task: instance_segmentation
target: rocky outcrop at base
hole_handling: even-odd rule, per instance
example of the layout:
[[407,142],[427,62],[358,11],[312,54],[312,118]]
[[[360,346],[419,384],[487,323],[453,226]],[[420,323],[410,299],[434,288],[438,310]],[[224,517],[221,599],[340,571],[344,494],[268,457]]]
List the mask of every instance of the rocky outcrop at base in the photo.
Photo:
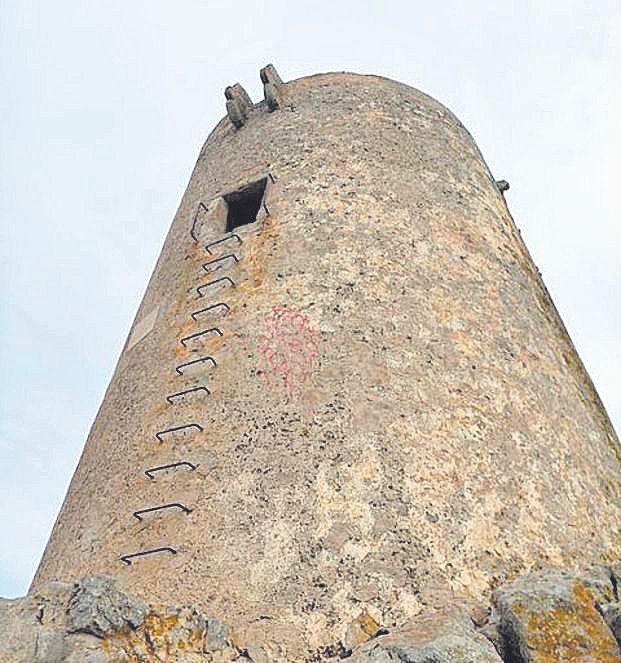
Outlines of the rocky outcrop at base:
[[104,576],[88,576],[74,584],[51,583],[35,594],[13,601],[0,600],[0,663],[107,663],[158,662],[162,661],[195,663],[210,661],[232,662],[240,660],[248,663],[249,657],[246,650],[235,645],[228,628],[224,623],[190,607],[169,607],[149,605],[123,591],[115,579]]
[[[621,663],[621,563],[611,566],[596,566],[577,574],[555,569],[532,573],[498,588],[488,609],[455,604],[443,610],[420,615],[410,623],[390,632],[366,611],[343,629],[343,639],[308,657],[304,663],[346,659],[354,663]],[[0,663],[119,663],[184,662],[294,663],[284,653],[270,649],[270,643],[238,643],[233,630],[223,622],[190,606],[172,607],[150,605],[124,591],[113,577],[89,576],[74,584],[50,583],[40,591],[19,600],[0,600]]]

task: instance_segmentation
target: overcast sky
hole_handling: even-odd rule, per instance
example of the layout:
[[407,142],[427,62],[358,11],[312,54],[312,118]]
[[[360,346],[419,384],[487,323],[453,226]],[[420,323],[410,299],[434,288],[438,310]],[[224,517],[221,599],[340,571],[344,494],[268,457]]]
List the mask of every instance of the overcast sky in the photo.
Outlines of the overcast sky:
[[621,218],[619,201],[621,140],[621,5],[618,0],[579,2],[568,0],[366,2],[362,0],[298,2],[84,0],[80,2],[0,0],[0,194],[2,306],[0,312],[2,385],[0,415],[0,596],[16,596],[26,591],[162,243],[204,139],[224,112],[224,86],[240,81],[257,101],[262,97],[258,69],[272,61],[285,80],[323,71],[347,70],[385,75],[422,89],[450,107],[472,132],[497,179],[509,179],[508,204],[617,429],[621,428]]

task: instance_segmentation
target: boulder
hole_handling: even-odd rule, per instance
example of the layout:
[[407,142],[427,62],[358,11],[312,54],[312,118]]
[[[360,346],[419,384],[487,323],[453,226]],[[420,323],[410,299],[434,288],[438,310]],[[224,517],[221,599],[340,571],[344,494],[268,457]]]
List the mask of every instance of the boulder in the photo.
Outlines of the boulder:
[[378,637],[354,651],[351,663],[502,663],[502,660],[489,640],[476,631],[467,614],[455,611],[446,613],[434,613],[417,618],[408,628],[393,634]]
[[116,579],[105,576],[87,576],[77,583],[70,599],[67,617],[67,624],[69,632],[82,632],[89,633],[102,638],[111,631],[119,631],[127,626],[134,630],[140,626],[148,612],[148,607],[145,602],[130,595],[121,590]]
[[617,642],[597,608],[599,602],[612,595],[613,588],[607,586],[603,575],[598,575],[595,581],[588,573],[584,578],[557,569],[525,576],[501,587],[495,592],[494,601],[499,621],[499,626],[506,648],[517,663],[548,663],[561,660],[565,663],[619,663],[621,656]]

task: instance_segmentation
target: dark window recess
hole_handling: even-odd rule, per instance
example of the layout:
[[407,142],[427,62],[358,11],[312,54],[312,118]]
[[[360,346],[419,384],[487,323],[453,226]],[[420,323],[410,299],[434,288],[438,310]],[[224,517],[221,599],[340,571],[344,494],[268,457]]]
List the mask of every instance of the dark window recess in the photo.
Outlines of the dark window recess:
[[255,222],[262,203],[268,178],[264,178],[248,185],[243,188],[224,196],[228,209],[226,231],[231,232],[237,227]]

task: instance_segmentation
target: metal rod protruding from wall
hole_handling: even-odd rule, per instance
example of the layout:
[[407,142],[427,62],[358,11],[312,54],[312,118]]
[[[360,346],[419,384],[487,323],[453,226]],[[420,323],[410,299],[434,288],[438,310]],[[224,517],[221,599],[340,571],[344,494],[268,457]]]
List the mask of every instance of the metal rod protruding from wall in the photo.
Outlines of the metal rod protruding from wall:
[[215,327],[204,330],[195,333],[187,336],[180,339],[180,342],[183,347],[187,347],[186,342],[198,337],[209,334],[213,332],[218,336],[222,337],[223,335],[222,331],[218,328]]
[[203,432],[203,428],[200,424],[194,423],[186,424],[169,428],[161,431],[158,431],[155,435],[159,442],[163,442],[163,436],[167,434],[171,434],[182,430],[196,428],[199,432]]
[[177,550],[169,546],[164,546],[162,547],[156,548],[144,551],[140,551],[135,553],[129,554],[124,555],[120,558],[125,564],[130,565],[132,564],[131,559],[134,558],[164,552],[168,552],[173,555],[177,555]]
[[180,375],[184,375],[183,369],[201,363],[210,362],[214,368],[218,365],[215,360],[210,356],[205,356],[207,357],[202,357],[192,361],[181,364],[175,368],[176,372]]
[[239,263],[239,260],[236,255],[232,254],[227,254],[227,255],[216,258],[203,264],[202,263],[202,267],[207,273],[216,271],[220,269],[225,269],[227,266],[217,263],[222,263],[227,260],[232,258],[235,264]]
[[190,468],[190,472],[196,469],[197,465],[192,463],[188,461],[180,461],[174,463],[158,466],[145,470],[145,473],[149,479],[154,479],[154,473],[178,467],[186,466]]
[[201,285],[196,288],[198,296],[203,298],[203,294],[201,291],[207,288],[215,285],[222,282],[226,283],[227,282],[231,285],[227,285],[224,287],[235,287],[236,285],[234,281],[230,277],[226,276],[227,277],[222,277],[213,281]]
[[210,391],[207,387],[199,386],[171,394],[166,397],[167,402],[172,405],[175,398],[182,398],[187,395],[191,393],[203,391],[208,395],[210,395]]
[[198,208],[195,214],[190,232],[192,238],[195,242],[199,242],[199,238],[196,236],[195,229],[199,214],[200,214],[201,210],[208,212],[208,208],[201,202],[199,202]]
[[214,247],[224,242],[234,239],[236,240],[238,244],[243,244],[242,239],[236,233],[232,233],[232,234],[220,239],[207,244],[204,249],[211,255],[214,253],[211,251],[211,247]]
[[230,307],[225,302],[220,302],[198,310],[191,313],[191,317],[195,322],[199,316],[210,311],[214,311],[220,307],[224,307],[226,312],[222,314],[224,315],[228,314],[230,311]]
[[178,509],[187,514],[191,513],[192,509],[189,508],[182,504],[177,502],[160,505],[153,507],[149,507],[135,511],[131,514],[140,521],[144,519],[140,516],[143,514],[174,508]]

